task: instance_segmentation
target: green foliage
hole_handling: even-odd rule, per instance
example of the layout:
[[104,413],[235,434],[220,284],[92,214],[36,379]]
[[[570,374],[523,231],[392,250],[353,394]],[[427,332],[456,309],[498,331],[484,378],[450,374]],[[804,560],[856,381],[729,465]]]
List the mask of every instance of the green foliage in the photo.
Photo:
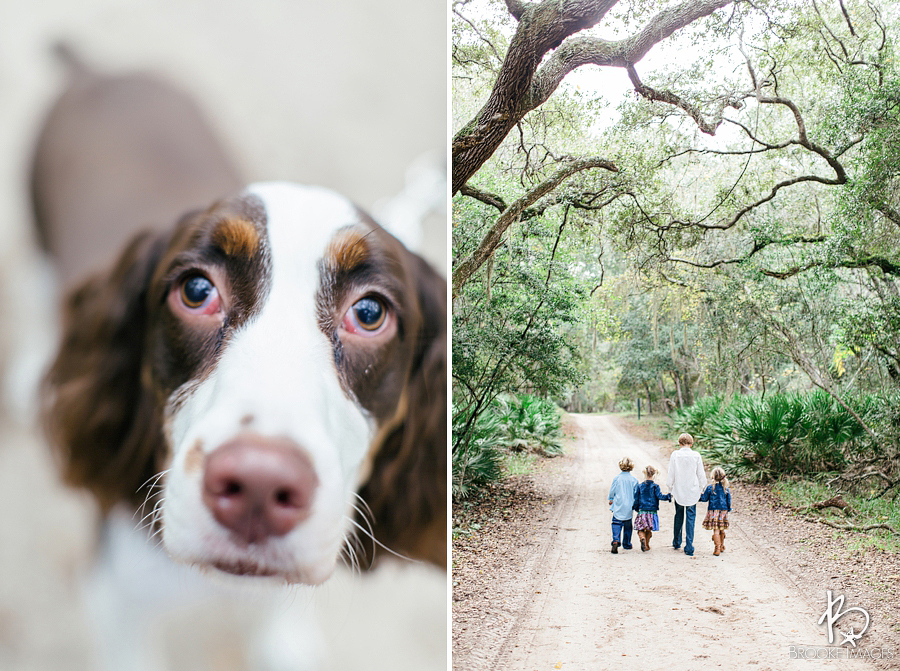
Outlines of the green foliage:
[[[460,411],[454,405],[452,431],[454,439],[454,446],[452,454],[452,495],[454,500],[466,499],[473,490],[498,480],[503,476],[501,467],[503,455],[499,447],[504,433],[504,428],[500,417],[493,413],[482,413],[473,418]],[[463,442],[457,439],[465,431],[467,440]],[[466,425],[472,419],[471,426]]]
[[561,437],[561,416],[558,407],[549,400],[528,395],[503,395],[496,399],[492,410],[500,419],[504,427],[506,447],[516,449],[534,449],[548,456],[557,456],[562,454]]
[[724,399],[721,394],[715,394],[699,399],[694,405],[676,409],[670,415],[670,425],[672,433],[678,434],[686,432],[696,437],[709,435],[712,431],[712,420],[718,417],[723,410]]
[[[542,397],[559,397],[569,385],[576,385],[582,380],[573,343],[565,338],[565,331],[578,321],[584,292],[581,282],[568,273],[571,249],[561,242],[564,223],[559,223],[555,216],[535,217],[519,224],[507,243],[497,250],[482,276],[467,283],[454,305],[453,354],[452,366],[454,402],[459,410],[454,412],[454,450],[467,448],[478,417],[492,408],[499,395],[527,391]],[[454,252],[465,254],[478,242],[480,230],[490,223],[491,209],[459,197],[454,203],[455,219],[459,223],[454,230]],[[526,403],[525,418],[538,417]],[[543,448],[551,452],[554,448],[549,441]]]
[[[729,474],[749,481],[764,482],[774,480],[783,475],[812,475],[843,470],[862,448],[866,435],[863,428],[850,413],[825,392],[817,390],[809,393],[785,393],[739,396],[726,405],[720,396],[709,397],[694,406],[676,411],[671,417],[672,429],[678,433],[685,431],[694,435],[698,448],[714,463],[723,466]],[[871,414],[872,398],[864,398],[855,402],[855,409],[861,416]]]
[[473,490],[499,480],[505,473],[518,474],[530,468],[534,455],[555,456],[562,454],[561,437],[561,414],[559,408],[548,400],[525,394],[513,395],[504,394],[495,399],[486,410],[478,414],[469,427],[464,426],[472,418],[454,406],[453,490],[454,500],[466,499]]
[[[694,59],[673,59],[653,72],[649,57],[635,68],[648,86],[675,93],[699,109],[705,121],[726,117],[713,136],[698,132],[696,120],[670,105],[630,95],[614,110],[603,100],[604,82],[571,76],[548,101],[526,116],[469,184],[512,203],[571,157],[600,154],[615,160],[619,173],[580,173],[529,206],[508,229],[491,259],[469,280],[454,305],[454,449],[470,445],[479,415],[493,410],[500,394],[527,392],[557,400],[575,411],[611,410],[639,398],[684,406],[672,422],[703,438],[707,449],[748,478],[766,480],[783,473],[852,470],[864,462],[894,478],[900,473],[900,420],[892,390],[900,389],[900,94],[900,75],[894,58],[897,4],[849,2],[845,18],[838,3],[797,3],[763,0],[738,4],[683,29],[669,39],[696,46]],[[499,1],[477,0],[454,5],[454,128],[472,119],[491,87],[516,24]],[[457,262],[477,248],[501,210],[459,195],[453,202],[453,254]],[[666,3],[616,4],[619,37],[631,34]],[[830,395],[808,392],[810,381],[848,400],[878,436],[874,441]],[[792,101],[792,107],[772,102],[774,96]]]

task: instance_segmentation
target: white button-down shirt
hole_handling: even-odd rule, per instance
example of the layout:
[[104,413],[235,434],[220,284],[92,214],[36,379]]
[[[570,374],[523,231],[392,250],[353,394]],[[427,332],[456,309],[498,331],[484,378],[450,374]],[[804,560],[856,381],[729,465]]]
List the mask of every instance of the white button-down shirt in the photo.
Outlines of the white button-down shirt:
[[706,485],[706,478],[701,455],[686,445],[671,454],[667,478],[667,486],[676,503],[683,506],[695,505],[699,500],[701,494]]

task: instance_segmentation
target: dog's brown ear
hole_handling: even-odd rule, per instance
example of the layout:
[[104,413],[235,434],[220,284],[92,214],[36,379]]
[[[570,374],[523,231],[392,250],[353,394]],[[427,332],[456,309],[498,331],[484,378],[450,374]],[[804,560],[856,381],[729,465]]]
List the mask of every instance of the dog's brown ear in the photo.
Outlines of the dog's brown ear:
[[62,340],[56,359],[44,380],[42,407],[44,425],[52,445],[60,458],[65,480],[72,485],[90,489],[105,510],[121,501],[139,504],[144,497],[137,490],[156,472],[157,460],[163,445],[161,418],[157,416],[156,405],[141,383],[141,366],[147,319],[147,290],[150,279],[165,246],[164,237],[143,233],[133,239],[111,271],[94,277],[73,291],[66,299]]
[[[404,421],[387,436],[375,455],[371,476],[359,493],[370,509],[374,535],[377,541],[396,553],[415,559],[426,560],[446,570],[447,464],[447,414],[446,410],[447,328],[446,282],[418,256],[412,260],[423,322],[417,337],[417,346],[411,374],[406,391],[408,406]],[[360,545],[370,566],[386,550],[363,540]]]

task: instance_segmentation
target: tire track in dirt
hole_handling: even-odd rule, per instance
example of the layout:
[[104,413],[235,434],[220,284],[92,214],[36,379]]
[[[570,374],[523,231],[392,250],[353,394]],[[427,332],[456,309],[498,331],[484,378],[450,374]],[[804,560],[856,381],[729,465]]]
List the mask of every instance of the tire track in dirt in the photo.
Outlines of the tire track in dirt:
[[[462,655],[465,659],[464,667],[458,667],[459,655],[454,658],[454,668],[464,668],[468,671],[489,671],[497,668],[506,642],[515,632],[530,595],[522,586],[533,584],[537,579],[536,573],[552,561],[550,555],[558,545],[554,541],[561,519],[571,515],[572,500],[577,494],[577,488],[566,488],[561,494],[544,527],[533,530],[533,536],[522,538],[522,543],[533,547],[515,573],[521,582],[521,586],[504,585],[502,606],[485,613],[486,621],[481,623],[477,645],[466,649]],[[572,470],[580,471],[581,453],[573,455]]]
[[[749,668],[760,671],[811,667],[807,660],[790,659],[789,646],[824,646],[824,630],[816,626],[819,614],[767,557],[756,550],[756,542],[740,528],[740,501],[736,501],[724,555],[713,557],[710,533],[699,526],[706,508],[699,504],[693,559],[671,548],[673,504],[661,503],[661,530],[653,535],[651,552],[641,553],[637,541],[633,550],[610,554],[610,515],[606,498],[612,478],[619,472],[617,463],[624,455],[633,458],[637,472],[650,462],[662,472],[657,477],[664,490],[667,461],[654,446],[623,432],[610,416],[572,415],[582,432],[570,467],[562,476],[570,485],[551,519],[555,528],[516,575],[523,583],[511,623],[496,630],[482,657],[490,669],[516,671],[559,669],[639,668],[643,671],[687,671],[715,666],[727,669]],[[814,668],[871,670],[870,664],[863,660],[816,660]]]

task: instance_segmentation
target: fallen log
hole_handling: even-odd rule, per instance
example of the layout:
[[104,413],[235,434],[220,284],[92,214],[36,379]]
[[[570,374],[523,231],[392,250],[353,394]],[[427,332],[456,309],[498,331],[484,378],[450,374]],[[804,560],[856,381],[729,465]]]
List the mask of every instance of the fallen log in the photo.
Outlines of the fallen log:
[[888,531],[895,535],[900,535],[900,531],[888,524],[884,523],[872,524],[863,526],[847,525],[842,525],[834,523],[828,520],[819,518],[805,517],[805,521],[820,523],[837,529],[858,532],[864,532],[879,529],[883,529]]

